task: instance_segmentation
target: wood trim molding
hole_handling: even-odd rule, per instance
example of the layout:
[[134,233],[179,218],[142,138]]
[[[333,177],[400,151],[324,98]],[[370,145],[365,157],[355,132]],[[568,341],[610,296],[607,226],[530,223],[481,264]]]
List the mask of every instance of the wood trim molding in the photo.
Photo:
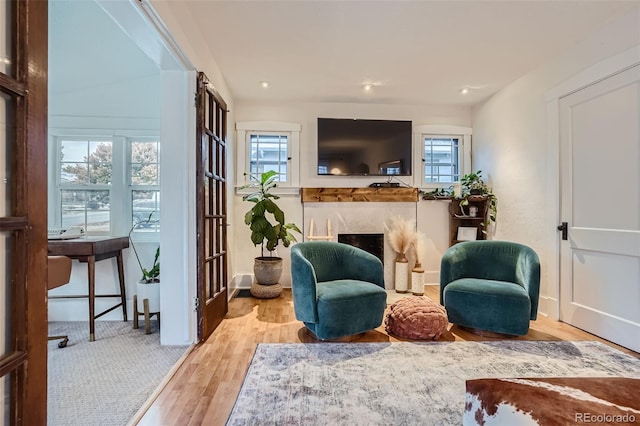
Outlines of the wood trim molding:
[[418,202],[418,188],[409,188],[403,187],[387,188],[377,187],[379,188],[366,187],[362,188],[301,188],[301,199],[303,203],[314,202]]

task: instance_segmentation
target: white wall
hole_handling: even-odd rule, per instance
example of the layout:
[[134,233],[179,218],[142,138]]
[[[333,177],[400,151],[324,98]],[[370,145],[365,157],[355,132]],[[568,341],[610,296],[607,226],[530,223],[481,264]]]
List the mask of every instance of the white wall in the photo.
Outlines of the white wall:
[[540,255],[542,266],[541,313],[556,317],[557,287],[554,264],[557,257],[557,182],[547,183],[547,176],[556,176],[554,159],[558,154],[549,150],[547,143],[547,123],[545,93],[552,88],[586,68],[601,60],[638,45],[640,41],[640,5],[633,12],[617,19],[604,28],[596,32],[555,60],[529,73],[497,93],[485,103],[472,110],[472,123],[474,131],[473,158],[474,169],[483,169],[499,200],[497,224],[493,238],[520,242],[530,246]]
[[[277,121],[301,124],[300,145],[300,187],[365,187],[374,182],[385,181],[380,177],[371,177],[317,176],[317,117],[336,118],[384,119],[411,120],[414,126],[423,124],[450,125],[470,127],[470,108],[455,106],[439,106],[360,104],[351,103],[269,103],[237,101],[235,118],[238,122],[253,121]],[[448,246],[448,227],[447,202],[419,201],[417,208],[418,215],[417,228],[426,234],[428,239],[425,265],[427,282],[434,283],[438,282],[440,257]],[[244,214],[251,206],[243,201],[241,195],[235,195],[234,200],[234,225],[232,229],[235,244],[231,252],[234,260],[232,272],[237,278],[238,287],[250,286],[254,257],[259,256],[260,248],[251,244],[249,228],[243,223]],[[286,221],[296,223],[302,230],[303,210],[300,195],[282,195],[279,204],[285,213]],[[278,247],[278,255],[284,258],[284,272],[281,282],[284,287],[290,286],[289,248]],[[419,185],[420,174],[418,170],[412,170],[414,176],[400,177],[402,181],[411,186]]]

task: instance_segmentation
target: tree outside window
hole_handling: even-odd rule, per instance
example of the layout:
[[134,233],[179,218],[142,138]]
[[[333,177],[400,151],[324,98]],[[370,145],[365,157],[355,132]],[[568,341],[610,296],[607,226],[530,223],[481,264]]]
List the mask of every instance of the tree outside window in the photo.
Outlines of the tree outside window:
[[110,208],[110,188],[112,181],[113,170],[112,141],[61,140],[59,155],[60,161],[60,175],[61,225],[63,229],[72,226],[82,226],[87,233],[106,234],[110,232],[111,213]]

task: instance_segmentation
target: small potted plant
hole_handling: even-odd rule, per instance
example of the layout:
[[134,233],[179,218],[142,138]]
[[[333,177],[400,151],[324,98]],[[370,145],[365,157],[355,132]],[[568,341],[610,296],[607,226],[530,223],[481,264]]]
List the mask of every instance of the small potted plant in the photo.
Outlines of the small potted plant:
[[[482,177],[482,171],[478,169],[478,171],[464,175],[461,179],[461,197],[460,206],[461,208],[469,204],[469,201],[474,201],[474,199],[488,199],[488,221],[481,223],[484,227],[488,226],[490,222],[495,222],[497,213],[497,198],[493,192],[492,188],[485,183]],[[486,233],[484,229],[482,233]]]
[[137,288],[136,299],[137,299],[136,308],[137,312],[144,312],[144,300],[147,299],[149,304],[149,312],[154,313],[160,312],[160,264],[159,260],[160,250],[160,246],[156,249],[153,262],[149,270],[143,266],[133,240],[131,237],[132,232],[140,226],[148,226],[153,222],[151,218],[154,212],[151,212],[146,220],[135,223],[129,231],[129,236],[130,244],[134,252],[137,261],[141,270],[142,276],[136,284]]
[[[257,283],[261,285],[270,285],[277,284],[282,273],[282,258],[273,255],[274,250],[281,242],[284,247],[288,247],[293,242],[297,241],[292,232],[302,233],[294,223],[286,223],[284,213],[275,202],[279,197],[271,192],[277,185],[277,174],[274,170],[262,173],[259,177],[248,173],[251,183],[242,187],[256,189],[256,191],[244,196],[242,200],[254,203],[253,207],[245,214],[245,222],[251,230],[251,240],[255,246],[261,245],[261,256],[255,258],[254,267],[254,272]],[[265,248],[270,254],[265,257]],[[267,214],[272,217],[273,222],[268,219]]]
[[448,188],[436,188],[428,192],[421,191],[422,199],[425,200],[451,199],[455,194],[452,185]]

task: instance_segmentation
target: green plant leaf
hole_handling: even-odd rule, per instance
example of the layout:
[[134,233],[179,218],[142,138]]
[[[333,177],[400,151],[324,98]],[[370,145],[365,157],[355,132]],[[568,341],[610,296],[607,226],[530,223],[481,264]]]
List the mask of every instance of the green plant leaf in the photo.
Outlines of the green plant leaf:
[[262,197],[260,193],[252,193],[244,196],[243,197],[243,201],[248,201],[256,203],[262,200],[263,197]]
[[264,238],[264,234],[261,232],[257,231],[253,231],[251,234],[251,240],[254,245],[255,246],[259,245],[262,243]]
[[268,183],[273,181],[277,175],[277,172],[271,170],[266,172],[262,173],[260,180],[261,185],[263,186]]
[[263,234],[267,232],[267,229],[272,228],[272,226],[267,219],[263,216],[256,216],[258,217],[254,217],[251,223],[250,228],[253,232],[258,232]]
[[285,220],[284,212],[274,203],[274,207],[275,207],[274,211],[272,212],[276,221],[282,225],[284,224]]
[[251,222],[253,218],[253,210],[250,210],[246,212],[244,219],[244,221],[246,225],[250,225]]
[[263,199],[254,206],[252,210],[255,217],[264,216],[265,214],[265,210],[268,210],[268,205],[270,201],[270,200]]
[[302,234],[302,232],[295,224],[291,223],[287,224],[285,226],[286,229],[289,229],[296,232],[300,234]]

